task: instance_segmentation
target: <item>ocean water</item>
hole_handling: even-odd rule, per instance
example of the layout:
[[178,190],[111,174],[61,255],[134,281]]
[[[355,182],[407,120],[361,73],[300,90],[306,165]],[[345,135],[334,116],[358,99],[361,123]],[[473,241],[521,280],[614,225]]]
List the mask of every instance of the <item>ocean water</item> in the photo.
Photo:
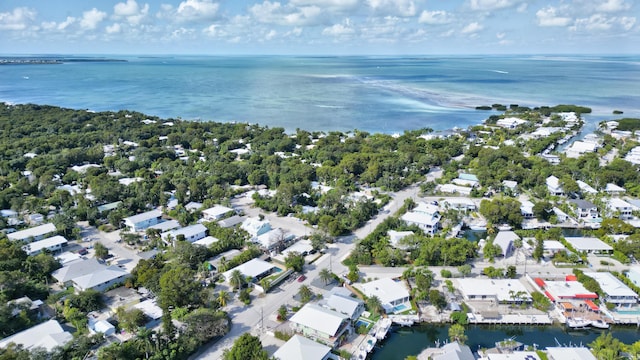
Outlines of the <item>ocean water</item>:
[[439,130],[478,124],[493,113],[474,110],[475,106],[497,103],[532,106],[566,104],[577,104],[592,107],[595,112],[586,119],[591,123],[621,117],[612,115],[612,110],[623,110],[626,116],[640,117],[640,56],[597,56],[553,57],[544,56],[398,57],[296,57],[292,56],[196,57],[160,57],[108,56],[128,62],[76,62],[59,65],[0,65],[0,102],[46,104],[99,111],[128,109],[162,117],[209,121],[233,121],[254,123],[293,131],[297,128],[327,131],[347,131],[357,129],[372,132],[392,133],[427,127]]

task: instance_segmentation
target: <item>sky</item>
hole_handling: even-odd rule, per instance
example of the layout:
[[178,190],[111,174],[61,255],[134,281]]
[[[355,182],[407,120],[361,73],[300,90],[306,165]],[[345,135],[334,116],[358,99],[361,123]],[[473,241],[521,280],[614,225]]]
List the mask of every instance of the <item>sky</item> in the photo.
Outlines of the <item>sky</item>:
[[452,54],[637,54],[640,49],[639,0],[336,0],[29,0],[0,0],[0,54],[200,54],[204,55],[243,54],[373,55]]

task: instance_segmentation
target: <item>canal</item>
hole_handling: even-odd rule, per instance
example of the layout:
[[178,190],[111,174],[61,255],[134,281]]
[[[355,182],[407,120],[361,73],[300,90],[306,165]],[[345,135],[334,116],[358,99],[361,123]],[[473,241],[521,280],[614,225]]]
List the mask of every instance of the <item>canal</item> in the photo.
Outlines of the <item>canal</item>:
[[[593,330],[567,331],[564,327],[558,326],[467,326],[465,333],[468,337],[467,345],[475,352],[482,348],[494,348],[496,342],[511,338],[526,345],[544,348],[548,346],[568,345],[586,345],[591,342],[601,334],[604,330]],[[438,341],[442,344],[448,339],[448,331],[449,325],[435,325],[431,324],[411,327],[393,327],[388,336],[373,352],[371,359],[376,360],[403,360],[410,355],[417,355],[424,349],[435,346]],[[609,330],[614,337],[627,344],[640,340],[640,330],[635,327],[615,327]]]

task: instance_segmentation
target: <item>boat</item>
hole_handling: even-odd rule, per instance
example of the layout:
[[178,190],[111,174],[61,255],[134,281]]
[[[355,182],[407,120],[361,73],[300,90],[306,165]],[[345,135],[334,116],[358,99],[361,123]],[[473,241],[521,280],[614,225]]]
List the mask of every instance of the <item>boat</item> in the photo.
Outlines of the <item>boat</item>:
[[608,329],[610,326],[610,324],[601,319],[596,319],[598,320],[593,320],[590,325],[595,328],[600,329]]
[[486,224],[477,223],[475,224],[469,224],[468,226],[470,230],[475,231],[486,231]]
[[591,326],[592,322],[589,320],[577,317],[575,318],[567,318],[566,322],[566,326],[570,328],[571,329],[585,329]]

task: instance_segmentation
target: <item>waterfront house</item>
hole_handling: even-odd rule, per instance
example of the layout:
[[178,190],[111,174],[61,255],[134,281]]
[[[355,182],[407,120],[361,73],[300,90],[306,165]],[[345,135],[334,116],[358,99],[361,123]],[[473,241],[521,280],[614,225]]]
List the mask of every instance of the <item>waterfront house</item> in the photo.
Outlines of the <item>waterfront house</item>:
[[390,278],[384,278],[357,285],[366,297],[377,296],[382,306],[386,313],[390,314],[400,312],[402,312],[411,308],[410,299],[410,295],[405,285],[400,281],[396,281]]
[[465,278],[456,280],[458,287],[466,301],[491,301],[495,303],[517,304],[525,302],[528,303],[532,301],[531,295],[523,284],[518,279],[480,279]]
[[7,239],[14,241],[21,241],[28,242],[40,240],[44,239],[46,236],[54,234],[57,231],[55,225],[52,223],[45,224],[23,230],[7,234]]
[[72,334],[63,329],[61,325],[55,320],[49,320],[49,321],[42,323],[0,340],[0,348],[6,348],[12,343],[19,345],[28,350],[32,350],[38,348],[42,348],[47,351],[52,351],[54,348],[63,346],[74,338]]
[[505,258],[509,256],[513,251],[514,247],[513,242],[521,238],[513,231],[508,231],[500,230],[496,236],[493,241],[493,243],[501,248],[502,254]]
[[327,360],[332,358],[331,347],[319,343],[299,335],[295,334],[273,354],[273,358],[280,360]]
[[184,238],[185,241],[192,243],[195,241],[202,239],[206,237],[207,228],[202,224],[195,224],[182,228],[169,231],[161,234],[161,237],[165,243],[169,244],[172,241],[176,241],[180,239]]
[[610,198],[607,203],[607,207],[613,214],[615,216],[622,220],[627,220],[633,218],[632,212],[633,210],[633,205],[619,198]]
[[600,286],[605,295],[604,298],[605,302],[614,304],[619,308],[629,308],[638,304],[638,295],[615,276],[608,272],[586,272],[583,274],[594,279]]
[[290,326],[292,330],[306,337],[331,347],[335,348],[342,344],[345,339],[354,331],[348,316],[313,303],[307,303],[297,312],[290,318]]
[[205,221],[217,221],[222,219],[229,214],[233,213],[235,211],[231,208],[220,205],[216,205],[212,207],[204,210],[202,210],[202,216]]
[[533,351],[510,351],[506,353],[487,353],[484,360],[541,360],[537,353]]
[[440,347],[434,348],[428,348],[424,350],[419,354],[418,359],[441,360],[476,360],[471,350],[467,345],[463,345],[457,342],[450,342],[452,343],[447,343]]
[[552,256],[561,251],[565,251],[566,247],[559,241],[555,240],[544,240],[543,243],[543,249],[545,256]]
[[546,281],[541,278],[533,278],[534,282],[545,295],[552,301],[562,302],[571,301],[578,301],[593,300],[598,298],[598,295],[586,289],[583,284],[577,281],[574,281],[570,278],[564,281]]
[[552,175],[546,179],[546,183],[548,191],[552,196],[562,196],[565,194],[563,189],[560,184],[558,178]]
[[33,242],[23,246],[22,249],[29,255],[36,255],[45,250],[55,253],[60,252],[62,248],[66,246],[68,242],[66,238],[58,235],[37,241]]
[[507,118],[500,119],[496,121],[496,125],[507,129],[514,129],[519,126],[527,123],[527,121],[519,118],[513,117],[505,117]]
[[570,202],[576,205],[576,212],[579,219],[596,219],[600,217],[598,210],[596,205],[589,201],[577,199],[578,200],[570,200]]
[[583,252],[593,254],[600,254],[609,255],[613,253],[613,248],[609,245],[602,241],[596,238],[592,237],[566,237],[565,239],[575,250],[579,252]]
[[597,358],[593,355],[589,349],[585,347],[580,347],[572,346],[570,347],[547,347],[546,349],[547,355],[549,360],[597,360]]
[[565,152],[567,157],[572,158],[577,158],[581,156],[586,153],[595,152],[599,147],[598,143],[594,142],[576,141],[571,144],[571,145]]
[[161,221],[162,213],[160,210],[152,210],[150,211],[131,216],[123,219],[124,225],[130,228],[132,231],[136,232],[144,230],[153,225],[157,224]]
[[321,305],[325,307],[346,315],[355,323],[357,320],[365,310],[365,305],[363,300],[348,295],[346,296],[338,292],[331,292],[327,299],[323,301]]
[[434,235],[437,231],[439,227],[439,222],[441,217],[437,206],[421,202],[412,210],[406,213],[400,218],[410,225],[416,225],[428,235]]
[[553,207],[553,212],[556,216],[557,219],[559,223],[565,222],[569,220],[569,218],[568,214],[567,214],[557,207]]

